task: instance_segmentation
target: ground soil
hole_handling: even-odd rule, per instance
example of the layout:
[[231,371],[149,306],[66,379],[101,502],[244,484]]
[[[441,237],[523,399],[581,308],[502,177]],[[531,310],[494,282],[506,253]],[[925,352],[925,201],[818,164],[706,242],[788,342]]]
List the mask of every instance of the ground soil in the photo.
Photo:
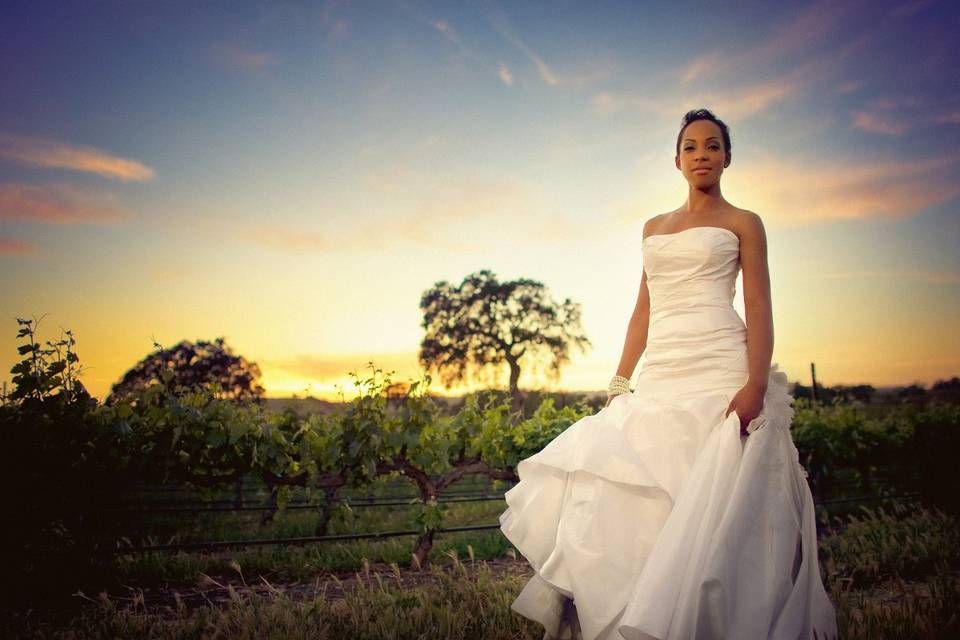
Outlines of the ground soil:
[[[126,593],[107,592],[106,596],[124,609],[153,613],[171,613],[176,610],[178,600],[190,609],[210,605],[222,606],[231,599],[230,588],[242,596],[253,594],[267,596],[278,591],[296,601],[310,600],[323,593],[327,600],[342,599],[345,591],[353,591],[361,581],[368,586],[378,587],[377,574],[385,585],[409,588],[437,582],[439,577],[427,570],[401,569],[399,582],[390,564],[370,563],[369,573],[362,570],[321,574],[311,582],[276,583],[267,576],[246,576],[242,580],[238,574],[202,576],[196,585],[165,588],[129,588]],[[475,564],[468,559],[461,561],[470,577],[479,565],[485,564],[494,578],[510,576],[532,576],[534,572],[526,560],[503,559],[477,560]],[[440,565],[447,572],[456,571],[451,562]]]
[[[245,598],[253,594],[265,597],[278,591],[295,601],[311,600],[323,593],[328,601],[344,598],[344,591],[353,591],[362,582],[370,587],[378,588],[377,575],[385,585],[412,588],[438,582],[438,576],[429,570],[401,569],[399,580],[389,564],[370,563],[369,571],[346,571],[319,575],[311,582],[273,583],[267,577],[245,576],[243,581],[238,574],[202,577],[196,585],[153,589],[128,589],[128,593],[107,593],[107,597],[123,609],[170,616],[176,611],[179,601],[189,609],[211,605],[223,607],[231,598],[230,590]],[[930,598],[930,588],[926,581],[888,580],[859,592],[865,603],[895,608]],[[523,558],[515,559],[503,558],[489,560],[461,561],[470,577],[481,564],[485,564],[494,578],[513,577],[530,578],[534,571]],[[437,566],[448,572],[459,571],[449,561]],[[859,615],[859,608],[854,605],[848,611],[855,620]]]

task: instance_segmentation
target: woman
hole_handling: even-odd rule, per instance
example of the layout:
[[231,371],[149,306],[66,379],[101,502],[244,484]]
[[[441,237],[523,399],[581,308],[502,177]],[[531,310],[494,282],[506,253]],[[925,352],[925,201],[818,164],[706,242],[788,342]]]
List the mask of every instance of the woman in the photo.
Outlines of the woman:
[[[677,140],[676,165],[689,184],[688,201],[677,210],[654,217],[644,225],[642,245],[644,265],[636,307],[629,324],[620,364],[609,388],[606,407],[572,425],[538,453],[518,463],[519,482],[505,494],[508,507],[500,516],[501,529],[536,571],[511,608],[545,625],[545,638],[582,637],[586,640],[836,638],[836,616],[819,574],[813,500],[789,430],[793,413],[785,374],[772,363],[773,329],[764,226],[756,214],[730,205],[720,193],[720,177],[732,160],[729,128],[705,108],[686,113]],[[742,268],[746,325],[732,306],[737,274]],[[646,355],[633,393],[627,383],[642,353]]]

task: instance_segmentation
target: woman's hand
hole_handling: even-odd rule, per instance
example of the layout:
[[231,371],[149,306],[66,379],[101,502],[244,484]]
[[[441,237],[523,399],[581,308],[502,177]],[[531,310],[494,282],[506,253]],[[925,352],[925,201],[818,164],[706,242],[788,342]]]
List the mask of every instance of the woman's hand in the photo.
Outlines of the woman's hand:
[[750,422],[759,415],[763,407],[765,390],[751,383],[746,383],[734,396],[731,400],[726,410],[725,419],[734,410],[736,410],[741,422],[741,427],[740,431],[741,435],[748,435],[746,429]]

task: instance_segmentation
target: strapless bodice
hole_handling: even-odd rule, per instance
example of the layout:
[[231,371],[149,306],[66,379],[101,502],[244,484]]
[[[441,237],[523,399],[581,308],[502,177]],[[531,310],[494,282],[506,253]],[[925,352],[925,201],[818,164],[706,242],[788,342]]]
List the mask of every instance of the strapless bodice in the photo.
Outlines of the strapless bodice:
[[[713,226],[697,226],[676,233],[651,235],[643,240],[643,259],[650,301],[650,318],[642,371],[645,382],[650,385],[656,378],[669,377],[671,382],[681,377],[691,383],[701,380],[706,386],[712,386],[708,380],[723,380],[725,385],[740,378],[734,372],[746,374],[746,326],[733,306],[736,289],[736,279],[740,269],[739,237],[729,229]],[[690,390],[701,393],[704,388],[698,387]]]
[[643,240],[643,255],[652,312],[662,312],[676,304],[715,304],[723,306],[732,305],[735,293],[735,283],[740,266],[739,257],[739,237],[733,232],[722,227],[700,226],[686,229],[676,233],[651,235]]

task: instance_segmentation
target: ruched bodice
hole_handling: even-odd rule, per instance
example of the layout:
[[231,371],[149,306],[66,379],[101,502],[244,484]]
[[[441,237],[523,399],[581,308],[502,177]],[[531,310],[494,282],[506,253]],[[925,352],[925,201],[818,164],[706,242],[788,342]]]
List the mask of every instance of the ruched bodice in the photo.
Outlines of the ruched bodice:
[[651,235],[643,240],[643,257],[651,303],[651,313],[663,314],[675,306],[688,304],[692,301],[700,305],[731,306],[734,298],[736,278],[740,269],[739,254],[739,237],[733,232],[722,227],[703,226],[690,228],[676,233]]
[[733,307],[737,279],[740,268],[738,235],[728,229],[712,226],[698,226],[674,233],[647,236],[643,242],[643,259],[650,299],[650,317],[646,347],[638,384],[638,392],[654,393],[664,387],[675,395],[678,381],[693,396],[741,386],[748,372],[745,323]]

